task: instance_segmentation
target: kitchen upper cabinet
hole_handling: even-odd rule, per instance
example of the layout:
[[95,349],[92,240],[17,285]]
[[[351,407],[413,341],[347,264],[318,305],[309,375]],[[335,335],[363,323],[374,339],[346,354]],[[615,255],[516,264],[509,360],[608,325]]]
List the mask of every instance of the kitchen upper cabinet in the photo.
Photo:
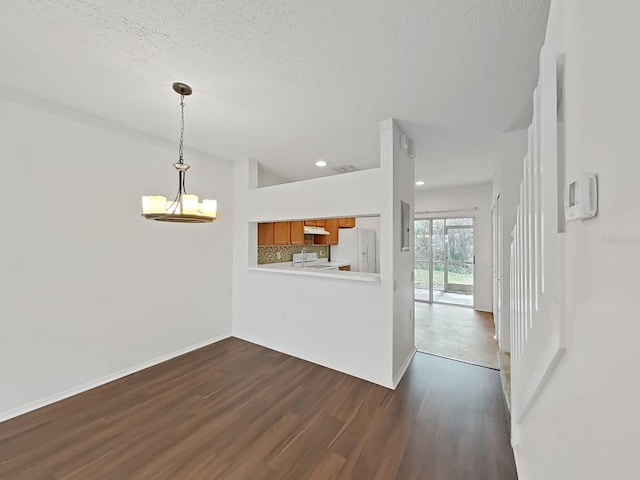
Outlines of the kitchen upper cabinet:
[[338,245],[338,239],[339,219],[329,219],[325,221],[325,227],[324,225],[325,230],[329,232],[329,235],[325,236],[328,245]]
[[304,236],[303,221],[295,221],[293,222],[277,222],[273,223],[273,245],[304,245]]
[[265,246],[274,245],[274,223],[258,223],[258,246]]
[[325,220],[323,219],[316,219],[314,220],[305,220],[304,222],[304,226],[320,227],[324,227],[325,225]]
[[304,221],[291,221],[290,224],[290,244],[295,245],[304,245]]
[[341,218],[338,220],[339,222],[338,224],[339,228],[354,228],[355,226],[355,217],[350,217],[348,218]]
[[290,245],[290,222],[276,222],[272,225],[274,225],[274,240],[273,245]]
[[[338,228],[351,228],[355,227],[355,218],[336,218],[334,219],[322,219],[281,222],[258,223],[258,245],[263,246],[286,245],[305,245],[304,232],[304,226],[310,226],[324,228],[330,235],[313,235],[315,245],[338,245]],[[308,235],[308,242],[312,241]]]
[[338,245],[338,239],[339,219],[328,219],[323,222],[325,222],[324,229],[329,232],[329,235],[315,235],[315,243],[321,245]]

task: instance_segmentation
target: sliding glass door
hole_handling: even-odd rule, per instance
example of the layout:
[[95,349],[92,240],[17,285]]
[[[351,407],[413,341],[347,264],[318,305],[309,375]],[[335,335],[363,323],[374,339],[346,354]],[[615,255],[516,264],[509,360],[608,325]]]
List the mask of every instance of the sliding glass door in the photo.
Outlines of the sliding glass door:
[[416,220],[414,225],[415,239],[414,243],[415,247],[415,298],[417,301],[432,302],[431,295],[431,243],[430,239],[431,235],[431,221],[427,219],[423,220]]
[[417,301],[452,304],[473,307],[473,267],[474,263],[473,244],[473,218],[435,218],[433,219],[415,219],[415,297]]

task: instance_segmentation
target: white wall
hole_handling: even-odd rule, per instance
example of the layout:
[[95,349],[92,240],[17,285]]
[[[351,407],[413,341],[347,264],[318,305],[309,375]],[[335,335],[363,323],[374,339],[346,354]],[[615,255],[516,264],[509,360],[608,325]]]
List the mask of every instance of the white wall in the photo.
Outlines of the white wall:
[[640,146],[638,142],[640,101],[640,69],[637,62],[637,47],[640,42],[637,20],[640,16],[640,4],[633,0],[620,0],[613,2],[586,2],[553,0],[549,28],[560,37],[566,57],[566,153],[568,178],[584,171],[597,172],[599,184],[599,214],[590,221],[568,223],[566,232],[567,350],[547,385],[520,427],[519,443],[515,451],[521,480],[554,480],[575,479],[588,480],[640,478],[640,464],[637,460],[640,393],[637,379],[639,323],[637,302],[640,259],[640,205],[636,198],[640,175]]
[[157,193],[171,196],[177,188],[177,176],[172,166],[178,151],[156,145],[38,109],[0,100],[0,136],[4,157],[0,185],[5,200],[0,250],[0,419],[10,417],[157,359],[231,333],[231,165],[186,154],[192,167],[187,178],[189,190],[219,199],[219,221],[203,225],[174,225],[148,222],[140,216],[140,195]]
[[258,164],[257,181],[257,186],[258,188],[276,185],[290,182],[290,180],[277,174],[276,173],[265,168],[260,164]]
[[[492,237],[491,226],[492,184],[484,184],[423,190],[417,189],[415,195],[415,209],[419,217],[429,218],[456,217],[474,217],[474,233],[475,275],[474,279],[475,287],[474,308],[483,311],[492,312]],[[435,213],[431,215],[421,215],[420,212],[431,211],[456,211],[445,213]],[[472,209],[478,207],[476,211]]]
[[[391,250],[394,221],[393,198],[393,150],[390,155],[382,155],[380,168],[261,188],[257,188],[257,163],[252,161],[239,161],[234,164],[234,237],[233,330],[234,336],[389,387],[394,387],[393,351],[394,343],[394,302],[393,298],[394,258]],[[265,272],[251,271],[247,268],[254,264],[257,239],[255,222],[328,217],[380,215],[380,281],[375,283]]]
[[[234,336],[386,386],[391,386],[391,365],[392,267],[391,258],[383,249],[392,243],[383,225],[390,223],[390,210],[391,184],[384,181],[381,168],[255,189],[256,162],[240,161],[234,164],[234,235],[233,332]],[[255,226],[249,222],[349,216],[361,214],[381,214],[381,276],[379,284],[264,272],[248,271],[257,242]]]
[[498,301],[501,303],[501,315],[500,324],[497,325],[499,346],[501,350],[510,352],[510,310],[509,296],[510,274],[509,268],[511,236],[516,220],[516,210],[519,200],[520,185],[523,179],[522,161],[527,151],[528,131],[524,129],[508,133],[503,135],[501,144],[496,156],[496,172],[493,183],[493,191],[492,206],[495,205],[497,195],[500,195],[500,216],[498,220],[501,224],[500,231],[502,235],[502,252],[500,252],[502,257],[500,279],[502,284],[501,297]]
[[[393,360],[394,386],[398,383],[415,351],[415,332],[414,309],[415,304],[414,277],[414,227],[413,223],[414,213],[415,165],[413,160],[409,158],[409,150],[400,148],[400,138],[403,133],[393,121],[383,125],[381,132],[381,158],[391,157],[393,161],[393,217],[392,240],[394,292],[393,301]],[[407,203],[410,209],[409,222],[409,247],[407,251],[402,251],[402,229],[401,202]]]

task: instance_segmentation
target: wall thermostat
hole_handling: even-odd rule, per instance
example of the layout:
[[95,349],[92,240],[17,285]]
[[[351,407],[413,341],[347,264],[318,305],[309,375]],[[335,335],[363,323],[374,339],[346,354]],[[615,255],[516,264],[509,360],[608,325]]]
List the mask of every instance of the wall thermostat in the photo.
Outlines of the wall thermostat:
[[574,221],[594,217],[597,212],[597,204],[598,200],[597,187],[597,178],[595,173],[583,173],[577,178],[567,184],[565,190],[565,217],[567,221]]

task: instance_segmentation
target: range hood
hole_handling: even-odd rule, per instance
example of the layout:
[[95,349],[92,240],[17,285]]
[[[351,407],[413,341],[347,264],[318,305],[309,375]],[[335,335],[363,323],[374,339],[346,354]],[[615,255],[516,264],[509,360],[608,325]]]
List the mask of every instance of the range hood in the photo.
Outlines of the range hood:
[[321,227],[308,226],[304,226],[304,234],[317,235],[329,235],[330,233],[323,228]]

